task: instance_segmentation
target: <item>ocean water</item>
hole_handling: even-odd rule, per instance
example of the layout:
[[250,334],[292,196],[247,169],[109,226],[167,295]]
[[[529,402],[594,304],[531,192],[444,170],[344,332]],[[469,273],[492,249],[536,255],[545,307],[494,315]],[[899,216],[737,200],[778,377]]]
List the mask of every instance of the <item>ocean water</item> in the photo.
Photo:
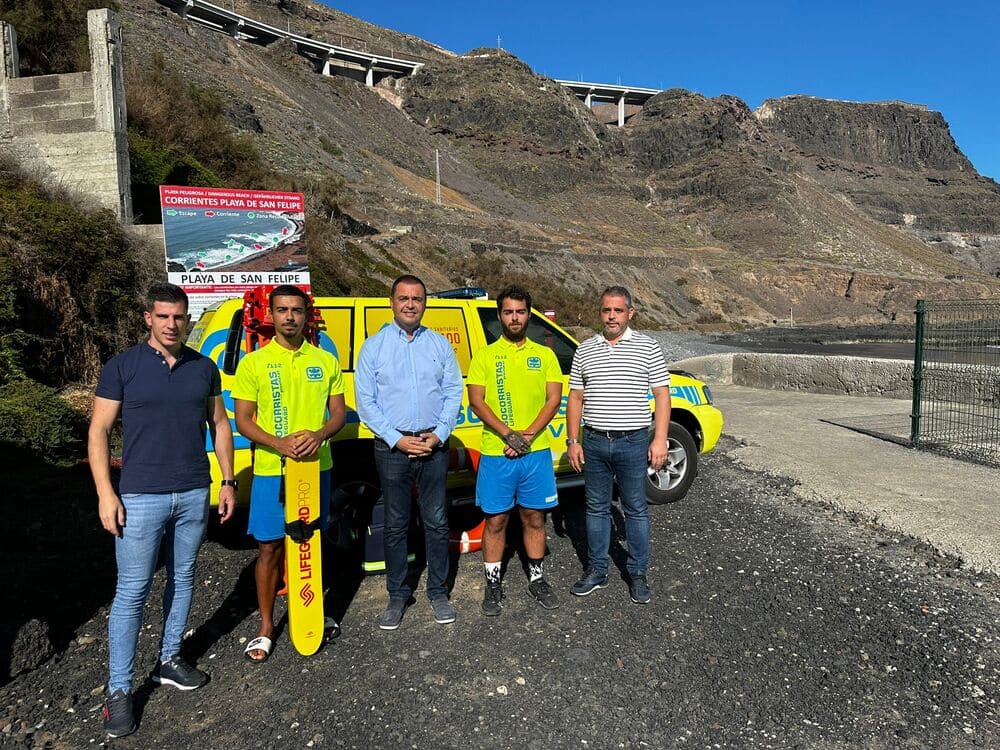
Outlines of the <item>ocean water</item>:
[[167,261],[180,264],[189,271],[222,269],[284,244],[301,240],[303,223],[301,215],[297,218],[277,212],[215,210],[173,209],[163,214]]

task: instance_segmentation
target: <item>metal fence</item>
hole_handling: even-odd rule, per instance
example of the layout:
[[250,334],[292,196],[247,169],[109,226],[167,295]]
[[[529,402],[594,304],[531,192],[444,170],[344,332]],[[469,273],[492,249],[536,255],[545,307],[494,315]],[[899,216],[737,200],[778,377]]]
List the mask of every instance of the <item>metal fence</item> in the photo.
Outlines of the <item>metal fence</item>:
[[990,464],[1000,465],[1000,301],[985,300],[937,301],[918,300],[916,311],[915,356],[913,374],[913,405],[911,417],[911,444],[915,447],[938,451]]

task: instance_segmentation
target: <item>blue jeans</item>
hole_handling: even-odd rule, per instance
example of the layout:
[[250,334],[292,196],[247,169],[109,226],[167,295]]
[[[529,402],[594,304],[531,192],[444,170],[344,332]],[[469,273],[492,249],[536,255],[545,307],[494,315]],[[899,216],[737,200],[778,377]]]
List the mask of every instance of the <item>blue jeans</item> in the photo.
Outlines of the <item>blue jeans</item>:
[[447,596],[447,577],[449,568],[448,523],[445,485],[448,462],[448,450],[444,447],[434,450],[428,457],[411,459],[405,454],[376,439],[374,453],[382,490],[384,509],[384,547],[387,589],[391,599],[409,599],[413,591],[406,582],[408,567],[408,536],[413,498],[412,489],[415,482],[418,493],[417,500],[424,528],[427,571],[427,595],[432,600]]
[[167,577],[163,598],[164,621],[160,652],[161,662],[178,655],[190,607],[197,554],[205,535],[209,513],[209,487],[181,492],[162,494],[123,494],[121,498],[126,511],[126,523],[115,545],[118,574],[116,591],[109,618],[109,694],[119,689],[131,693],[138,638],[142,623],[144,607],[154,575],[160,546],[164,542],[164,565]]
[[588,567],[603,573],[607,572],[612,527],[610,511],[614,481],[617,480],[625,525],[628,549],[627,572],[631,575],[646,575],[649,555],[649,520],[646,493],[649,436],[645,429],[614,439],[583,429],[583,439],[588,551]]

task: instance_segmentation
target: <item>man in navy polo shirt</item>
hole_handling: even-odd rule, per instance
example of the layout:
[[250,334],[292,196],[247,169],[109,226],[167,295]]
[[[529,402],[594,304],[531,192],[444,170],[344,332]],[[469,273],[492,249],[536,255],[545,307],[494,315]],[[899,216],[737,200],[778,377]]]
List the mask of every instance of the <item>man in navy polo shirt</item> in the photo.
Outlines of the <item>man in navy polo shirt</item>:
[[[132,698],[135,656],[143,612],[162,542],[167,579],[163,601],[164,621],[159,661],[151,679],[184,690],[198,689],[208,681],[208,675],[184,661],[179,653],[191,601],[196,558],[207,528],[211,479],[205,439],[207,426],[224,479],[218,497],[222,523],[231,517],[235,502],[232,431],[222,398],[220,374],[214,362],[182,344],[189,321],[187,296],[178,286],[154,283],[147,295],[144,318],[150,338],[111,359],[103,368],[97,386],[89,435],[89,460],[99,499],[99,517],[104,528],[114,536],[118,575],[116,591],[109,618],[109,678],[103,725],[112,738],[135,732]],[[118,493],[111,483],[109,435],[120,414],[122,422],[123,442],[122,472]]]

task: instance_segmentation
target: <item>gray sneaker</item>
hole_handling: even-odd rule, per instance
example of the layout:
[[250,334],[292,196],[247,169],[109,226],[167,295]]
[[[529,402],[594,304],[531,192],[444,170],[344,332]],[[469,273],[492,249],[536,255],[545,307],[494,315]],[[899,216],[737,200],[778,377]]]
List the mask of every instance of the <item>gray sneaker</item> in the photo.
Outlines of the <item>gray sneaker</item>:
[[448,624],[456,621],[456,610],[446,597],[440,597],[431,601],[431,605],[435,622],[442,624]]
[[401,599],[390,599],[389,604],[378,620],[379,628],[383,630],[394,630],[399,627],[405,611],[406,601]]
[[209,680],[209,676],[204,672],[192,666],[177,655],[167,661],[158,664],[152,676],[152,680],[158,683],[172,686],[183,691],[195,690],[205,685]]
[[606,572],[598,571],[592,568],[587,568],[584,575],[571,589],[572,594],[578,596],[586,596],[590,594],[595,590],[607,587],[608,583],[608,577]]
[[103,726],[108,735],[114,738],[127,736],[137,731],[133,711],[132,694],[119,689],[108,696],[103,708]]
[[531,596],[538,601],[543,608],[548,609],[554,609],[559,607],[559,601],[554,591],[543,577],[529,583],[527,588]]

